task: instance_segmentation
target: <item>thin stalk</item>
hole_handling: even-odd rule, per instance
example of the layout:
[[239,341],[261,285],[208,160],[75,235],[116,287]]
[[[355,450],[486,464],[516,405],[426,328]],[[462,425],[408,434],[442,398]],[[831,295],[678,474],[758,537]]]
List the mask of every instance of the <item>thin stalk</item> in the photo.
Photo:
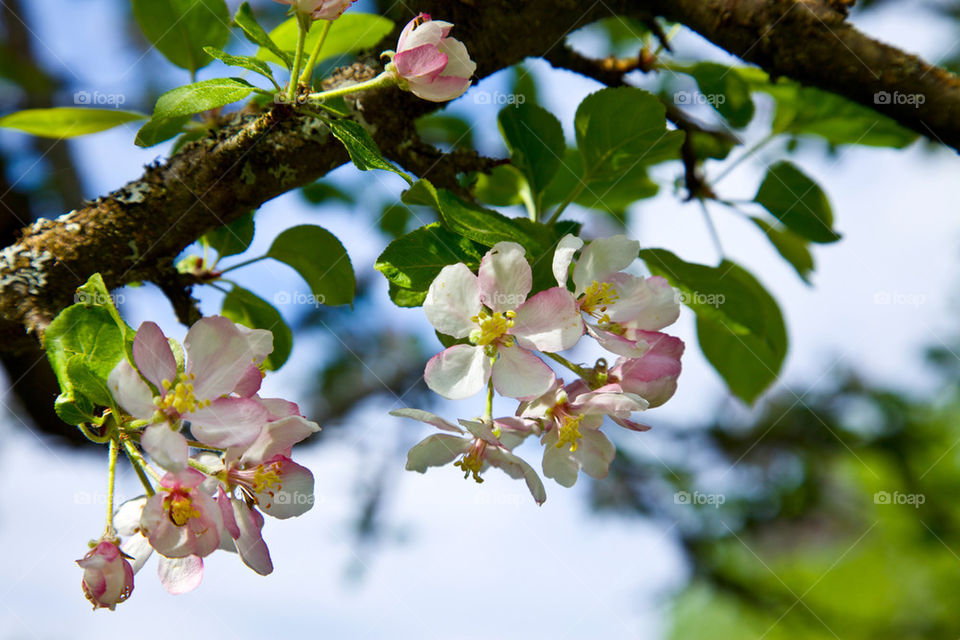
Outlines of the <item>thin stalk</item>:
[[222,274],[260,261],[270,257],[266,255],[263,255],[258,257],[249,259],[245,261],[239,263],[226,268],[219,272]]
[[309,94],[308,98],[319,101],[328,100],[328,99],[362,91],[389,86],[396,84],[396,77],[392,71],[385,71],[375,77],[366,81],[326,91],[313,93]]
[[77,426],[81,433],[89,440],[95,443],[100,444],[104,444],[110,441],[110,436],[98,436],[94,434],[86,424],[81,424]]
[[487,390],[486,404],[484,416],[486,420],[492,420],[493,410],[494,388],[492,375],[488,381]]
[[310,84],[314,68],[318,60],[320,51],[331,28],[333,21],[324,19],[321,33],[317,42],[299,78],[299,82],[303,84]]
[[777,134],[772,132],[763,138],[724,168],[724,169],[717,177],[710,181],[711,188],[713,187],[728,175],[743,162],[751,157],[755,154],[775,138]]
[[118,445],[117,438],[115,437],[110,440],[108,459],[108,476],[107,499],[107,506],[105,530],[104,537],[111,538],[115,537],[115,530],[113,525],[114,497],[116,466],[118,454]]
[[311,22],[303,20],[303,16],[298,14],[298,30],[296,50],[287,93],[288,104],[295,104],[298,85],[298,79],[303,58],[307,33]]
[[[160,474],[153,469],[129,439],[123,438],[121,441],[123,445],[125,453],[130,460],[132,465],[136,468],[139,466],[151,476],[155,481],[159,482],[161,478]],[[152,487],[147,493],[153,495]]]
[[575,364],[559,354],[547,352],[540,352],[557,362],[568,368],[582,378],[589,380],[592,379],[592,372],[585,368]]
[[552,225],[556,223],[562,213],[583,191],[587,184],[588,176],[584,176],[577,185],[557,208],[547,222],[548,225]]
[[725,255],[718,232],[711,217],[705,201],[702,197],[698,199],[709,232],[715,248],[718,253],[720,258],[724,259]]

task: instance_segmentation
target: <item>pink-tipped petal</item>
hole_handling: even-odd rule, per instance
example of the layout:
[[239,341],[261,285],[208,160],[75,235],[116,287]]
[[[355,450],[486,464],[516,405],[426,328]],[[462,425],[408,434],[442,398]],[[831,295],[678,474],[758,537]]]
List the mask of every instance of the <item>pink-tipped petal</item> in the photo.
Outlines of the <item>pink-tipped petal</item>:
[[285,454],[290,451],[293,445],[302,441],[314,433],[320,431],[319,425],[301,416],[290,416],[279,420],[266,423],[262,428],[258,436],[243,453],[239,460],[241,464],[256,464],[280,454]]
[[253,398],[217,398],[211,405],[184,416],[191,424],[191,431],[198,440],[210,446],[225,448],[248,445],[254,441],[259,434],[262,426],[268,422],[269,414],[266,408]]
[[241,533],[236,519],[236,515],[233,506],[233,501],[224,491],[222,486],[219,486],[215,501],[220,510],[223,521],[224,530],[231,538],[235,540],[240,537]]
[[407,49],[396,54],[393,60],[398,72],[409,81],[433,81],[444,70],[448,63],[448,56],[439,50],[438,46],[431,44],[425,44],[412,49]]
[[476,326],[472,319],[481,311],[481,304],[478,279],[463,262],[444,267],[432,283],[424,302],[423,309],[429,322],[441,333],[457,338],[466,338]]
[[642,337],[651,346],[641,358],[620,358],[610,372],[611,377],[616,380],[624,390],[642,397],[648,401],[651,407],[660,406],[672,396],[676,389],[677,381],[682,369],[681,360],[684,349],[683,340],[661,333],[642,333]]
[[203,559],[192,555],[181,558],[171,558],[161,557],[158,564],[158,575],[161,583],[167,592],[173,595],[180,595],[196,589],[202,581],[203,573]]
[[476,63],[470,58],[469,53],[465,45],[457,39],[451,38],[443,38],[437,46],[440,51],[447,56],[448,60],[447,64],[441,75],[445,77],[455,77],[464,79],[468,79],[472,77],[476,70]]
[[142,375],[148,380],[159,390],[163,389],[162,384],[164,380],[171,381],[175,378],[177,371],[176,361],[170,347],[168,340],[158,325],[152,322],[144,322],[140,326],[135,336],[132,348],[134,361]]
[[555,376],[553,370],[535,355],[528,350],[518,347],[500,348],[498,358],[493,367],[492,374],[495,389],[502,395],[519,399],[529,399],[542,395],[554,384]]
[[532,287],[532,271],[525,257],[525,249],[516,242],[499,242],[486,253],[481,262],[478,272],[480,291],[480,298],[484,305],[496,312],[515,310],[523,304]]
[[122,359],[114,368],[108,377],[107,384],[114,398],[123,410],[136,418],[146,420],[150,420],[156,411],[156,405],[154,405],[152,391],[126,359]]
[[517,479],[523,478],[531,494],[538,505],[542,505],[546,499],[545,489],[541,480],[534,469],[522,459],[506,450],[501,448],[488,448],[484,459],[492,466],[499,468],[512,478]]
[[421,99],[433,102],[445,102],[450,101],[464,94],[470,87],[470,80],[465,78],[442,76],[438,76],[431,82],[410,81],[410,91]]
[[424,376],[426,383],[431,390],[449,399],[462,399],[470,397],[481,391],[489,379],[491,372],[490,358],[485,354],[483,348],[466,345],[455,345],[433,356],[426,366]]
[[232,505],[240,533],[235,542],[237,550],[243,562],[257,573],[264,576],[272,573],[273,569],[272,561],[266,544],[262,537],[261,531],[264,523],[263,517],[255,510],[248,507],[243,501],[233,500]]
[[627,327],[644,331],[657,331],[673,323],[678,319],[680,312],[680,297],[678,292],[662,277],[657,276],[645,279],[644,304],[628,321],[625,321]]
[[222,316],[209,316],[201,319],[190,328],[184,341],[187,359],[187,372],[195,376],[193,383],[196,397],[201,400],[215,398],[231,393],[246,373],[249,365],[253,362],[253,351],[245,334],[241,333],[233,322]]
[[592,337],[605,349],[618,355],[633,358],[641,357],[648,349],[648,345],[643,341],[638,342],[612,332],[600,328],[594,325],[586,324],[586,331]]
[[515,336],[522,347],[549,352],[556,352],[571,348],[578,342],[584,331],[584,324],[574,297],[565,288],[555,287],[536,294],[517,309],[514,327],[510,331],[511,335]]
[[234,390],[235,393],[243,397],[251,397],[259,391],[263,379],[263,375],[258,366],[252,364],[247,367],[246,371],[237,384]]

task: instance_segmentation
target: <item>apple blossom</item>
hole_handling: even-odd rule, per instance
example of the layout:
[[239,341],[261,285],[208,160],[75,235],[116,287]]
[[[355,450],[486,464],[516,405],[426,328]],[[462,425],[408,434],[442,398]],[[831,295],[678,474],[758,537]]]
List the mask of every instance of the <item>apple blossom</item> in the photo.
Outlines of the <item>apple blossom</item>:
[[609,415],[615,419],[627,420],[632,413],[645,410],[649,403],[640,396],[624,392],[613,384],[594,391],[580,379],[566,386],[560,381],[542,397],[521,404],[517,414],[522,418],[537,420],[544,431],[541,441],[545,446],[543,461],[543,473],[564,486],[572,486],[576,481],[580,470],[595,478],[605,478],[615,454],[615,448],[600,430],[605,416]]
[[415,409],[400,409],[389,412],[393,416],[409,418],[430,424],[449,433],[433,434],[410,449],[405,469],[424,473],[428,467],[443,466],[459,458],[454,464],[464,472],[464,479],[471,477],[478,483],[484,482],[481,473],[490,466],[497,467],[514,479],[523,478],[535,501],[540,505],[547,499],[542,482],[530,465],[510,451],[537,429],[535,424],[514,418],[459,420],[461,428],[431,413]]
[[123,602],[131,595],[134,587],[134,570],[114,540],[101,539],[82,559],[75,561],[84,571],[82,586],[84,593],[95,609],[104,608],[115,609],[116,604]]
[[[636,357],[643,354],[648,345],[644,340],[631,339],[630,331],[657,331],[675,322],[679,315],[679,295],[662,277],[643,278],[622,272],[638,257],[639,243],[622,235],[598,239],[587,244],[573,268],[572,279],[574,287],[573,295],[584,316],[593,320],[584,323],[586,331],[608,350],[621,356]],[[554,255],[553,272],[559,284],[566,288],[569,269],[576,251],[583,247],[583,240],[569,234],[560,241]]]
[[294,12],[303,15],[308,15],[314,20],[334,20],[341,16],[346,10],[355,0],[274,0],[276,1],[291,6]]
[[650,407],[660,406],[668,400],[676,390],[678,378],[681,372],[681,357],[684,351],[684,343],[678,338],[661,333],[636,331],[631,330],[624,335],[637,342],[643,341],[647,346],[643,355],[637,358],[619,358],[608,373],[608,381],[616,384],[625,391],[642,397],[648,402]]
[[140,519],[140,529],[155,550],[169,558],[180,558],[193,555],[201,557],[211,554],[219,545],[221,529],[223,525],[221,510],[210,496],[198,488],[207,476],[194,469],[188,468],[175,473],[168,473],[160,480],[161,490],[146,501]]
[[434,356],[427,364],[424,377],[428,386],[437,393],[451,399],[466,398],[479,392],[492,377],[494,388],[503,395],[520,399],[536,397],[549,389],[555,378],[553,370],[532,353],[533,349],[549,352],[562,351],[575,345],[584,331],[577,305],[566,289],[557,286],[526,299],[532,287],[532,272],[521,245],[507,241],[498,243],[486,253],[475,276],[464,263],[445,266],[431,284],[423,306],[427,318],[439,332],[457,339],[468,339],[470,344],[457,344]]
[[150,422],[141,439],[142,446],[158,464],[171,471],[180,471],[186,467],[188,450],[186,439],[180,432],[181,420],[189,421],[193,435],[203,443],[217,447],[227,447],[247,444],[255,439],[263,423],[268,422],[269,414],[260,402],[249,397],[257,391],[262,377],[258,366],[272,350],[272,335],[269,331],[246,329],[223,317],[215,316],[201,319],[190,328],[184,341],[185,365],[179,365],[167,338],[156,324],[145,321],[137,331],[132,349],[135,368],[124,358],[109,375],[108,384],[121,408],[134,417]]
[[476,64],[471,59],[464,44],[448,35],[453,27],[451,23],[432,19],[429,15],[421,13],[407,24],[399,37],[397,49],[387,70],[393,71],[401,88],[410,91],[422,99],[435,102],[451,101],[463,94],[470,85],[470,80],[476,70]]

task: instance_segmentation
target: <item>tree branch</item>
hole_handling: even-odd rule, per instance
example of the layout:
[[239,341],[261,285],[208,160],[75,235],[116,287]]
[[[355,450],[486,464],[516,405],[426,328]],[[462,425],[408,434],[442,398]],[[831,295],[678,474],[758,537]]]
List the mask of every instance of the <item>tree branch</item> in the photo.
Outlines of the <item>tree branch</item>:
[[[39,221],[24,230],[21,240],[0,252],[0,336],[4,349],[23,345],[24,331],[40,333],[60,309],[73,302],[74,289],[95,272],[101,272],[109,288],[144,279],[163,282],[175,256],[204,232],[231,221],[286,191],[308,184],[348,160],[345,151],[317,119],[294,115],[289,109],[278,105],[262,115],[235,115],[210,136],[189,145],[165,163],[148,167],[142,178],[54,221]],[[842,14],[820,0],[617,0],[589,5],[571,0],[514,2],[505,0],[447,2],[424,0],[417,7],[456,24],[455,36],[463,40],[478,64],[479,78],[533,56],[550,56],[569,32],[612,13],[647,20],[654,14],[686,24],[722,47],[765,68],[773,76],[782,75],[846,96],[891,116],[903,124],[954,147],[960,146],[960,87],[955,76],[869,38],[844,22]],[[412,162],[407,150],[415,141],[414,119],[438,107],[392,88],[366,93],[355,102],[357,118],[367,125],[387,157],[404,164]],[[927,102],[917,107],[893,103],[874,105],[873,94],[879,91],[923,94]],[[368,63],[370,74],[379,70]]]

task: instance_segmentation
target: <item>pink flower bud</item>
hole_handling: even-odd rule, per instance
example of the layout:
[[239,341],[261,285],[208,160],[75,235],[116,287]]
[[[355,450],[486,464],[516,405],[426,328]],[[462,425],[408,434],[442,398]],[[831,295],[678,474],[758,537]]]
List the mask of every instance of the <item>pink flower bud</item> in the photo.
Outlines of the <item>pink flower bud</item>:
[[341,16],[344,12],[355,0],[275,0],[278,2],[292,6],[297,13],[305,15],[309,15],[315,20],[334,20]]
[[470,58],[466,48],[460,41],[447,36],[454,25],[443,21],[433,21],[427,14],[420,14],[406,25],[399,38],[397,50],[392,62],[393,69],[401,81],[400,86],[408,89],[417,96],[428,101],[441,102],[452,100],[463,94],[470,85],[470,80],[476,69],[476,64]]
[[102,540],[81,559],[75,562],[84,569],[82,587],[87,599],[93,604],[94,609],[103,608],[115,609],[115,605],[126,600],[131,595],[134,585],[134,573],[132,567],[114,542]]

